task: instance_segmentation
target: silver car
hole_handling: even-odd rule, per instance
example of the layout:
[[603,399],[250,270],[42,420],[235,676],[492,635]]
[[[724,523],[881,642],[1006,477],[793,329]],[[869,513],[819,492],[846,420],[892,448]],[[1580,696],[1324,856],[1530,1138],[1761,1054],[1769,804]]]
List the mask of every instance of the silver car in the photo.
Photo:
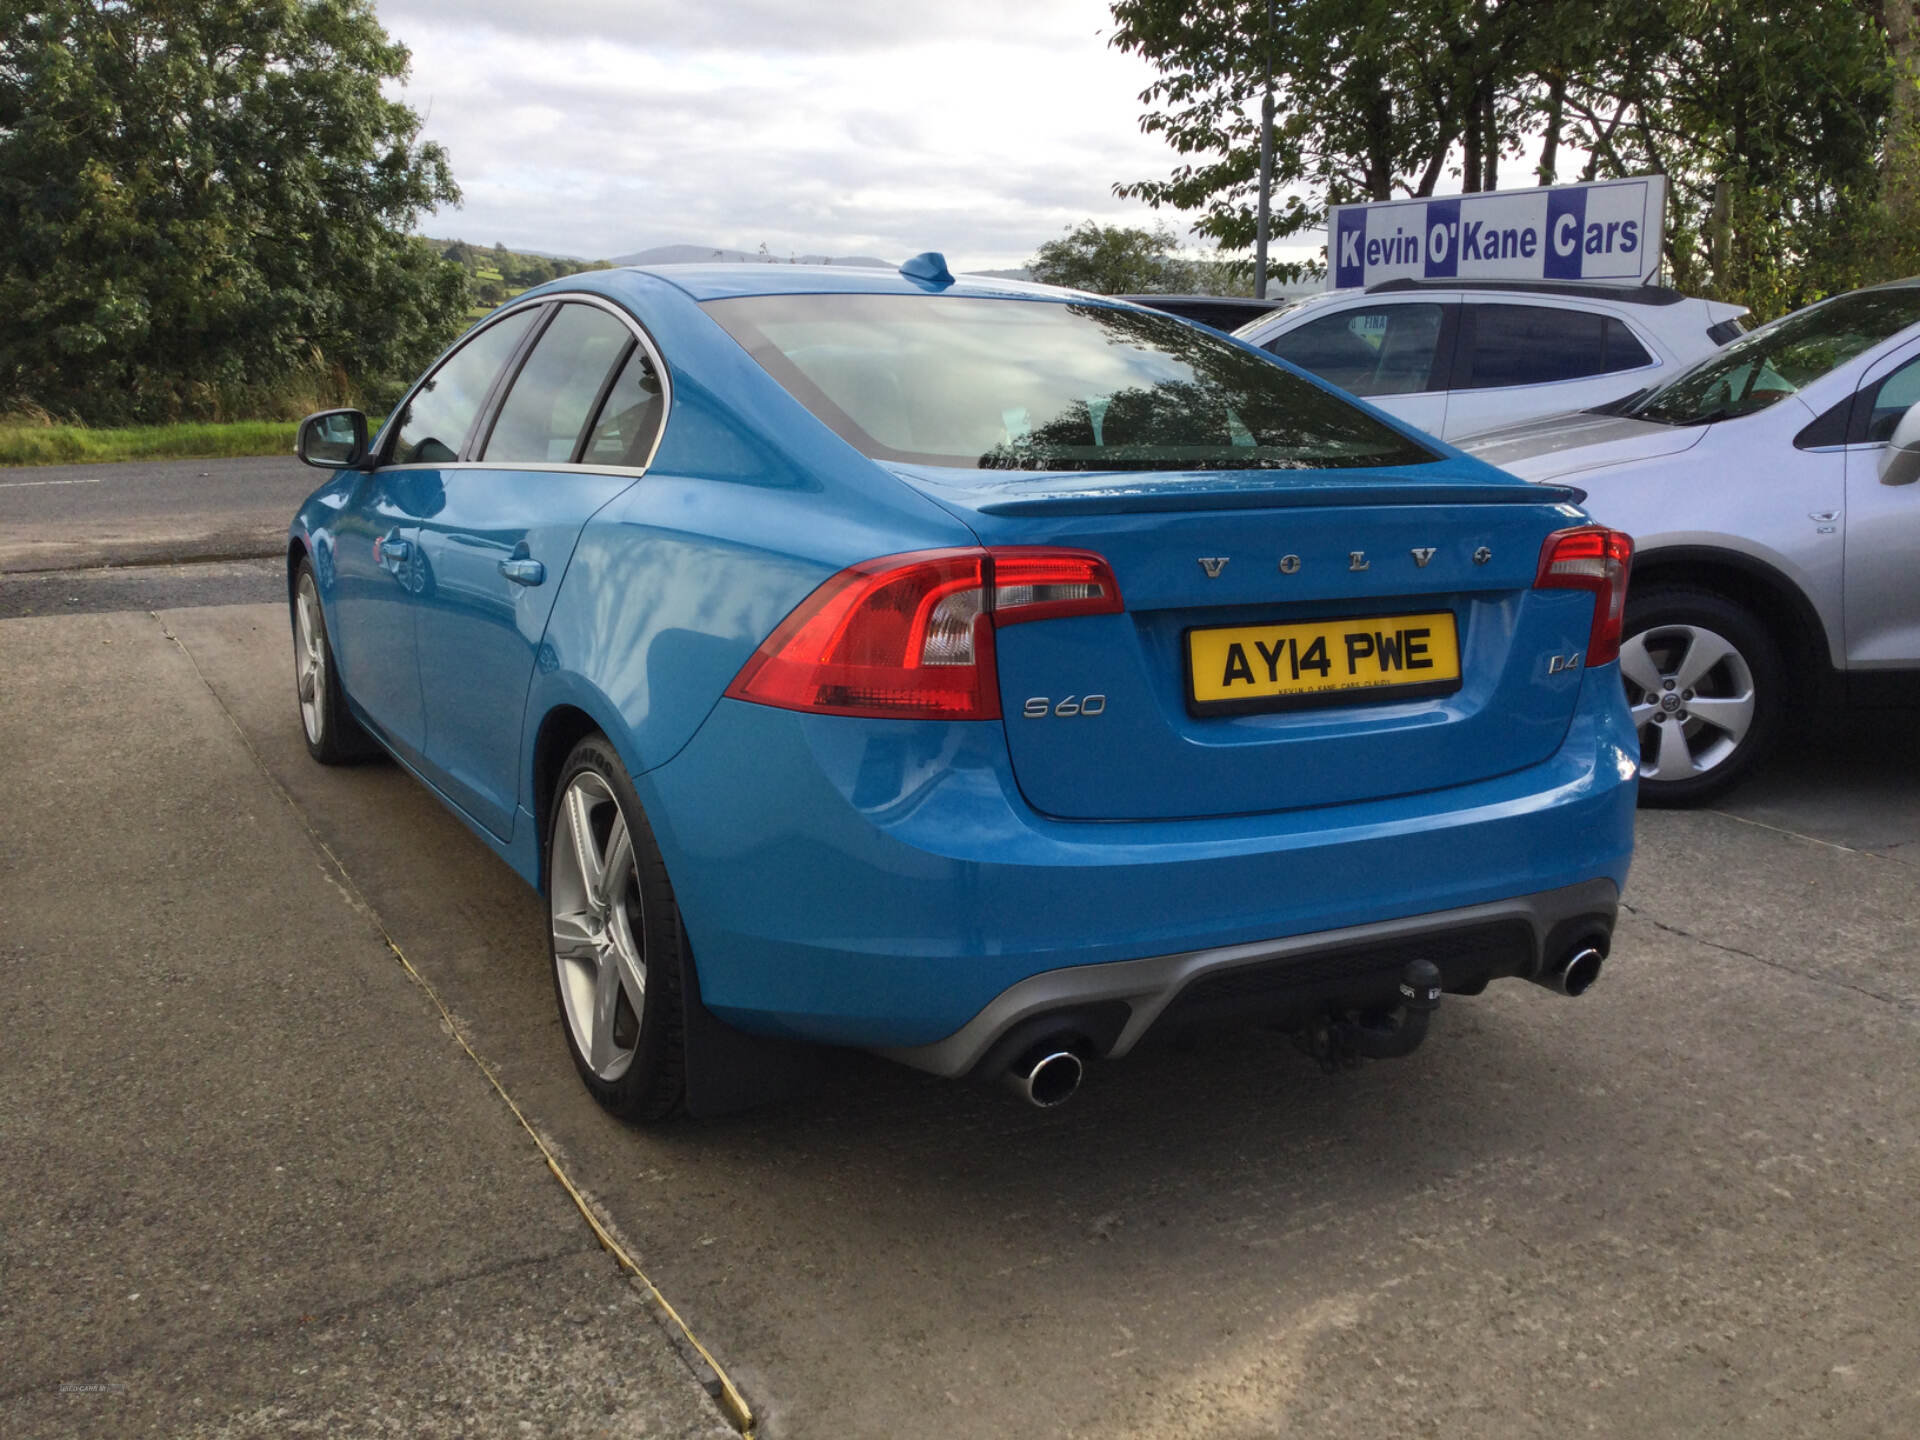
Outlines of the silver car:
[[1587,491],[1596,520],[1629,531],[1637,540],[1620,662],[1642,743],[1641,798],[1655,804],[1694,804],[1724,792],[1759,761],[1794,712],[1832,704],[1907,701],[1920,689],[1920,455],[1920,278],[1839,295],[1761,327],[1662,385],[1608,406],[1489,431],[1460,443],[1468,452],[1528,479],[1570,483]]

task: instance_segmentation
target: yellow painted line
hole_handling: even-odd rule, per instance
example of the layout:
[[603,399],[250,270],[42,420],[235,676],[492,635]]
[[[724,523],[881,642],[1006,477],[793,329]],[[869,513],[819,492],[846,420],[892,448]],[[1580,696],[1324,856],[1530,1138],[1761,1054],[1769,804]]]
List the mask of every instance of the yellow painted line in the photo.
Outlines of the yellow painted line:
[[[752,1440],[754,1418],[746,1400],[718,1362],[697,1338],[682,1317],[616,1238],[606,1229],[545,1142],[491,1069],[475,1050],[431,984],[414,967],[382,925],[382,938],[405,971],[433,1002],[458,1044],[473,1060],[539,1150],[552,1174],[576,1205],[603,1247],[614,1256],[619,1265],[642,1283],[649,1294],[715,1375],[721,1389],[716,1399],[741,1434]],[[340,861],[316,834],[314,838],[348,884],[352,883]]]
[[408,960],[342,862],[276,778],[189,651],[153,611],[148,613],[190,664],[269,784],[334,868],[351,901],[377,929],[394,958],[433,1003],[454,1039],[473,1061],[531,1139],[554,1177],[579,1210],[598,1240],[622,1268],[641,1283],[655,1303],[715,1376],[720,1392],[714,1397],[729,1420],[746,1440],[754,1440],[754,1415],[743,1394],[669,1301],[601,1221],[550,1148],[472,1044],[431,983]]

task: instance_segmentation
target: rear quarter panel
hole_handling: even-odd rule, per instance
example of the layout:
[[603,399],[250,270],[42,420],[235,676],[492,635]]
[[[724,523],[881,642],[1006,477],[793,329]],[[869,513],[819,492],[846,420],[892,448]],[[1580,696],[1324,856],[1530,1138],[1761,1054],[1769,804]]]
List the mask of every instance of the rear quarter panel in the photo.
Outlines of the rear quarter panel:
[[761,640],[819,583],[853,561],[910,550],[975,543],[970,528],[874,465],[816,421],[678,288],[654,276],[614,272],[608,287],[647,325],[668,365],[673,395],[660,446],[648,474],[588,522],[568,567],[536,663],[524,731],[520,807],[533,812],[533,763],[543,722],[559,706],[575,706],[596,720],[635,775],[664,763],[684,746]]

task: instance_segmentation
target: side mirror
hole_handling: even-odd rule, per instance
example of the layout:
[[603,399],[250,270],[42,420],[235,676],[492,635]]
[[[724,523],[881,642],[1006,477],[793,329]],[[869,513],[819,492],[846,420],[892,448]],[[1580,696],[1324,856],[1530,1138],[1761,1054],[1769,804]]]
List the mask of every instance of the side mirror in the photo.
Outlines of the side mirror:
[[356,468],[366,459],[368,450],[368,429],[366,415],[357,409],[340,409],[314,413],[300,423],[294,452],[305,464],[326,469]]
[[1899,421],[1879,462],[1879,477],[1882,484],[1891,486],[1911,484],[1920,479],[1920,404],[1915,404],[1908,409]]

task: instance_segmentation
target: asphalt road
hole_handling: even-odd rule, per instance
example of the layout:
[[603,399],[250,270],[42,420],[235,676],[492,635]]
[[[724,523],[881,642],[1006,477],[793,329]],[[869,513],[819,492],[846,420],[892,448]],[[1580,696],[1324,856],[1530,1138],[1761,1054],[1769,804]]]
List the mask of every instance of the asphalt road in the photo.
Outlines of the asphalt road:
[[288,456],[239,459],[171,461],[0,469],[0,574],[284,554],[286,527],[301,501],[315,488],[321,473]]
[[0,619],[63,614],[67,615],[283,601],[287,593],[287,566],[277,552],[270,558],[179,564],[158,564],[0,573]]
[[[1722,812],[1647,813],[1614,957],[1600,986],[1577,1002],[1519,983],[1444,1004],[1433,1038],[1413,1058],[1328,1078],[1279,1041],[1251,1035],[1097,1068],[1072,1105],[1046,1113],[857,1056],[839,1057],[819,1095],[724,1122],[636,1132],[609,1121],[578,1087],[558,1031],[537,900],[411,779],[388,764],[324,771],[306,759],[293,712],[283,608],[246,606],[0,622],[6,654],[85,655],[84,685],[54,666],[5,694],[4,793],[35,796],[3,830],[9,944],[8,1033],[37,1040],[0,1058],[17,1182],[0,1195],[7,1298],[0,1326],[35,1329],[38,1360],[0,1401],[8,1434],[114,1432],[118,1398],[52,1412],[54,1378],[135,1377],[153,1414],[315,1416],[345,1380],[296,1374],[294,1295],[264,1287],[249,1342],[282,1367],[243,1377],[213,1373],[223,1333],[184,1324],[193,1296],[103,1313],[119,1274],[190,1250],[208,1268],[240,1222],[201,1217],[218,1170],[188,1163],[213,1122],[251,1134],[237,1110],[275,1115],[292,1154],[323,1138],[324,1178],[281,1214],[307,1238],[284,1262],[346,1316],[336,1341],[377,1312],[362,1390],[413,1396],[404,1357],[463,1330],[410,1342],[397,1316],[491,1245],[508,1257],[537,1251],[536,1208],[498,1108],[419,1089],[458,1086],[432,1011],[364,949],[369,927],[390,938],[442,995],[481,1055],[666,1294],[750,1395],[766,1436],[1134,1436],[1906,1436],[1920,1407],[1920,903],[1920,726],[1911,715],[1870,718],[1796,749]],[[518,1392],[488,1388],[471,1349],[442,1374],[442,1394],[486,1400],[467,1432],[502,1431],[559,1377],[609,1363],[595,1339],[530,1367]],[[347,1244],[381,1178],[398,1176],[425,1220],[413,1229],[377,1207],[359,1244]],[[136,721],[72,724],[114,696],[137,708],[163,675],[170,704]],[[632,1372],[672,1389],[653,1326],[634,1316]],[[444,1310],[499,1345],[499,1321],[475,1289]],[[346,1053],[308,1082],[305,1049],[337,1040]],[[445,1122],[431,1145],[407,1131],[424,1112]],[[76,971],[106,986],[113,1005],[88,1004]],[[241,1244],[238,1273],[270,1268]]]

